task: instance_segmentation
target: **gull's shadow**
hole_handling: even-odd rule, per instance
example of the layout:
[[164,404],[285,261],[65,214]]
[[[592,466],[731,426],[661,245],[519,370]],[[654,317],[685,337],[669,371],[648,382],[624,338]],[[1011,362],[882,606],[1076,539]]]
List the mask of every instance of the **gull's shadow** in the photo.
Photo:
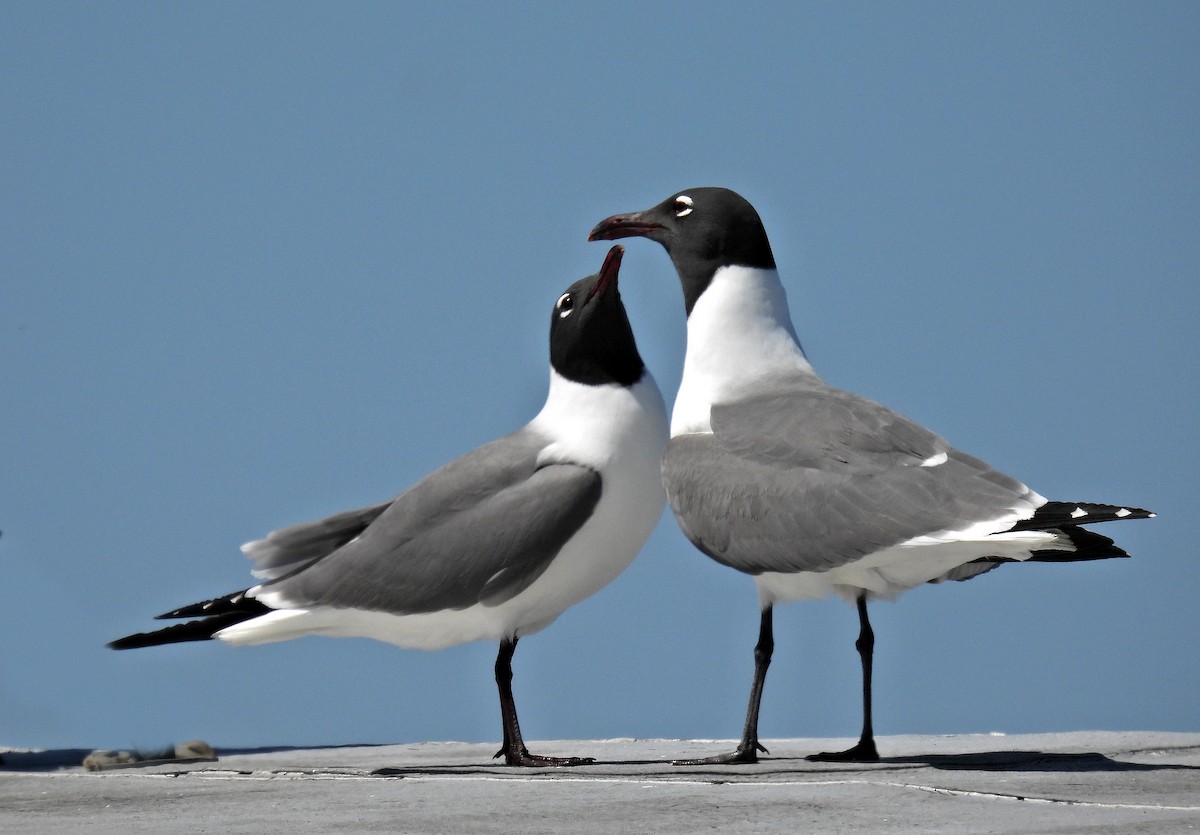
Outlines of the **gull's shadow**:
[[1055,753],[1036,751],[1006,750],[957,754],[932,754],[881,758],[878,764],[926,766],[946,770],[1009,771],[1044,772],[1098,772],[1143,771],[1174,769],[1200,770],[1200,767],[1173,763],[1154,764],[1123,762],[1097,752]]
[[502,764],[423,765],[379,768],[370,773],[374,776],[399,777],[431,774],[448,775],[517,772],[531,775],[573,772],[587,774],[591,768],[604,766],[649,769],[660,775],[686,775],[724,778],[743,773],[747,776],[829,772],[834,773],[884,771],[896,767],[911,769],[927,767],[943,770],[1037,772],[1114,772],[1168,770],[1200,770],[1200,766],[1172,763],[1154,764],[1123,762],[1098,752],[1052,753],[1036,751],[993,751],[959,754],[938,754],[885,757],[874,763],[823,763],[788,757],[763,757],[755,766],[701,764],[693,765],[676,765],[670,760],[598,760],[589,764],[565,767],[510,768]]
[[[1052,772],[1112,772],[1168,770],[1200,770],[1200,766],[1171,763],[1135,763],[1118,760],[1098,752],[1078,752],[1066,753],[1019,750],[1003,750],[954,754],[926,754],[886,757],[871,763],[830,763],[809,761],[804,758],[764,756],[752,767],[754,773],[821,772],[842,772],[858,770],[882,770],[892,767],[918,768],[929,767],[941,770]],[[737,763],[714,766],[710,764],[676,765],[672,760],[596,760],[594,766],[666,767],[675,773],[704,774],[708,773],[728,775],[745,768]]]
[[[1125,762],[1098,752],[1065,753],[1021,750],[1002,750],[969,753],[929,754],[884,757],[874,763],[831,763],[811,762],[799,757],[763,757],[757,766],[720,765],[674,765],[671,759],[628,759],[598,760],[586,765],[558,767],[511,768],[501,763],[428,764],[378,768],[369,773],[377,776],[494,774],[498,773],[559,774],[570,772],[586,774],[596,766],[651,769],[661,774],[725,777],[742,772],[761,775],[769,774],[864,771],[882,771],[891,768],[912,769],[926,767],[942,770],[1036,772],[1115,772],[1173,770],[1200,771],[1200,766],[1171,763],[1158,764]],[[93,748],[65,748],[42,751],[5,751],[0,754],[0,770],[33,771],[78,767]],[[390,745],[369,743],[360,745],[274,746],[217,749],[218,756],[225,756],[355,747],[370,748]]]

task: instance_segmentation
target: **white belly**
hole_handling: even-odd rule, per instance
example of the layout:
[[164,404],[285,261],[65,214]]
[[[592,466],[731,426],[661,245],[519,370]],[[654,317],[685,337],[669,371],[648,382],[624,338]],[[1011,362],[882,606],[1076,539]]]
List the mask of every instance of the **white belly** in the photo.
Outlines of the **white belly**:
[[903,592],[942,576],[956,567],[983,557],[998,557],[1017,561],[1030,559],[1032,550],[1048,548],[1072,549],[1068,539],[1047,531],[1023,531],[979,536],[969,539],[922,537],[871,554],[857,561],[824,572],[766,573],[754,576],[762,606],[772,605],[778,602],[818,599],[833,594],[852,602],[864,591],[872,598],[893,599]]

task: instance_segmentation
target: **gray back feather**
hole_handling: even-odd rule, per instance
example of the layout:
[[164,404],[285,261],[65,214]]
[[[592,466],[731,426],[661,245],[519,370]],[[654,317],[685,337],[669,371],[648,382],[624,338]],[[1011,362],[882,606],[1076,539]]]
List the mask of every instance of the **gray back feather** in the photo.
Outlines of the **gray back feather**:
[[771,391],[730,404],[715,405],[711,411],[711,426],[728,452],[748,460],[861,475],[885,472],[895,467],[914,466],[951,448],[944,439],[875,402],[825,385],[820,379],[810,376],[797,380],[807,388]]

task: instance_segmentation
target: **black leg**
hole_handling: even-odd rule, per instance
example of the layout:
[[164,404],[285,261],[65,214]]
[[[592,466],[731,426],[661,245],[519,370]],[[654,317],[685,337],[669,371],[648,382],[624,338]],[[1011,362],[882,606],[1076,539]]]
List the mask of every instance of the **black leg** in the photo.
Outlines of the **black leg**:
[[494,668],[495,678],[498,688],[502,719],[503,740],[501,749],[492,758],[506,756],[509,751],[514,750],[511,726],[517,726],[517,745],[523,747],[520,737],[519,725],[516,714],[515,702],[511,689],[512,672],[511,664],[518,638],[506,639],[501,642]]
[[568,766],[585,764],[595,761],[591,758],[578,758],[548,757],[530,754],[523,742],[511,687],[512,675],[511,664],[518,638],[515,637],[501,641],[495,665],[495,676],[498,688],[502,718],[503,736],[503,747],[496,753],[495,758],[503,756],[507,765],[520,766]]
[[770,753],[758,740],[758,725],[760,708],[765,679],[774,649],[773,632],[773,608],[768,606],[762,610],[759,638],[754,650],[755,664],[754,677],[741,741],[734,752],[706,758],[674,761],[676,765],[693,765],[735,763],[757,763],[757,752]]
[[863,727],[859,742],[848,750],[837,752],[826,752],[810,755],[806,759],[814,761],[855,762],[874,762],[880,760],[874,740],[872,716],[872,682],[874,634],[869,621],[867,607],[867,594],[863,591],[856,600],[860,624],[860,633],[855,645],[859,653],[862,666],[863,696]]

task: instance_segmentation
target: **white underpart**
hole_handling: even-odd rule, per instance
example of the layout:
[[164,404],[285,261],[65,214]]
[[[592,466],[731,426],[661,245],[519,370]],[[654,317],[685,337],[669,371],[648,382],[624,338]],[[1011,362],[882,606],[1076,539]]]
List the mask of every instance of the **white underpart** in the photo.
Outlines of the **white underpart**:
[[602,496],[591,516],[540,577],[524,591],[499,605],[405,615],[326,607],[292,608],[279,593],[258,587],[248,593],[278,611],[223,629],[214,636],[233,644],[264,643],[313,634],[340,637],[368,637],[410,648],[437,649],[473,640],[498,641],[506,637],[529,635],[549,625],[566,609],[602,588],[622,572],[640,551],[660,517],[665,500],[661,480],[660,462],[667,438],[667,418],[661,395],[649,372],[633,387],[583,385],[564,379],[552,370],[548,401],[530,425],[554,439],[541,454],[540,461],[577,463],[597,469],[603,480]]
[[768,377],[813,370],[800,349],[788,312],[786,296],[776,270],[732,266],[720,268],[694,305],[687,322],[687,345],[682,378],[672,414],[671,435],[711,432],[710,412],[713,404],[736,400],[740,393]]
[[[790,374],[814,372],[801,351],[788,310],[784,291],[776,270],[735,266],[720,268],[695,304],[688,318],[688,338],[682,379],[672,415],[671,436],[712,432],[710,413],[714,404],[734,401],[769,377],[785,378]],[[963,529],[934,532],[876,552],[847,565],[823,572],[765,573],[754,577],[762,604],[819,598],[834,594],[853,601],[862,590],[874,597],[890,598],[938,577],[963,564],[985,556],[1025,561],[1034,549],[1074,549],[1065,536],[1043,531],[1002,532],[1021,519],[1029,518],[1046,499],[1030,490],[1001,518],[978,522]],[[921,466],[936,467],[948,461],[947,453],[939,453],[921,462]]]
[[873,598],[893,599],[903,592],[943,576],[954,568],[984,557],[1021,561],[1029,559],[1034,550],[1075,550],[1069,538],[1059,533],[1039,530],[1005,532],[1016,522],[1030,517],[1047,500],[1030,490],[1008,513],[996,519],[979,522],[958,530],[946,530],[916,537],[892,547],[874,552],[852,563],[823,572],[765,573],[754,577],[762,606],[779,602],[818,599],[832,594],[852,602],[864,590]]

